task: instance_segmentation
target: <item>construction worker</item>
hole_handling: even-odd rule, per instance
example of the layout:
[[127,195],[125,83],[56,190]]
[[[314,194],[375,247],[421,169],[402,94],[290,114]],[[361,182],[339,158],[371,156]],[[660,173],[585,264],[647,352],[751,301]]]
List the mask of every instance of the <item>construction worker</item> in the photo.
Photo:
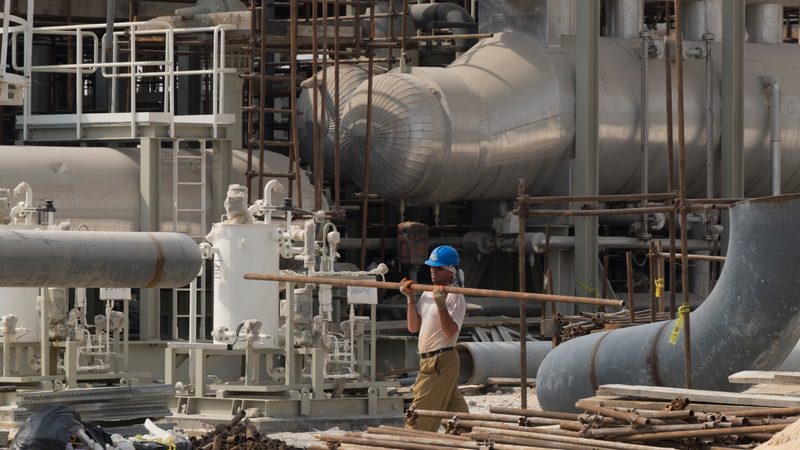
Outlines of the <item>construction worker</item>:
[[[456,267],[461,263],[458,252],[450,246],[439,246],[433,250],[425,264],[430,266],[432,282],[436,286],[433,292],[424,292],[418,302],[413,290],[409,288],[413,280],[402,280],[400,290],[407,298],[407,326],[410,333],[419,333],[418,350],[420,357],[420,368],[413,388],[414,398],[410,408],[422,410],[433,410],[457,412],[469,412],[467,404],[458,388],[459,360],[455,348],[466,311],[466,303],[463,295],[447,293],[445,287],[463,284],[463,272]],[[406,420],[406,427],[427,431],[439,431],[440,418],[419,417],[412,421]]]

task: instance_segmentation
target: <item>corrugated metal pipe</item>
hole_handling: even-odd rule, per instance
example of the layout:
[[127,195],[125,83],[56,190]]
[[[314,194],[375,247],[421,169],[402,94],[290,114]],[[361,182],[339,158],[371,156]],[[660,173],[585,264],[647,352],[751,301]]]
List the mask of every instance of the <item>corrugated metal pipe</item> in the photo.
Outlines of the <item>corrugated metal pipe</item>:
[[[737,388],[726,381],[729,375],[744,370],[772,370],[785,360],[800,337],[800,309],[797,304],[800,281],[795,269],[800,265],[800,234],[796,231],[800,225],[800,194],[755,199],[738,203],[730,207],[731,233],[726,264],[715,287],[701,307],[691,313],[692,354],[696,356],[692,369],[693,387],[697,389],[732,390]],[[681,345],[672,345],[669,341],[675,320],[625,328],[576,338],[559,346],[546,357],[539,369],[537,379],[537,395],[542,408],[553,411],[575,411],[576,401],[593,395],[599,385],[615,383],[683,387],[683,353]]]
[[160,232],[150,233],[129,232],[51,231],[0,229],[0,287],[80,287],[161,288],[175,288],[184,286],[197,277],[203,263],[200,251],[193,239],[184,234]]

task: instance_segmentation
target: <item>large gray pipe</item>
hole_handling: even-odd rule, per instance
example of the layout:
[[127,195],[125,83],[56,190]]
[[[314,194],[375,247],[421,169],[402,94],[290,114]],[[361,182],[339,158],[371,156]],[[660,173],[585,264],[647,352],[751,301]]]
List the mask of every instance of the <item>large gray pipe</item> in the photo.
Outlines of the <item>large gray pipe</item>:
[[[371,155],[371,192],[388,199],[406,199],[409,204],[432,204],[463,200],[510,199],[516,195],[518,178],[526,178],[526,191],[534,195],[551,194],[555,186],[564,189],[574,148],[575,124],[575,45],[573,37],[563,37],[559,50],[545,48],[534,38],[523,33],[503,32],[480,42],[447,68],[415,67],[409,74],[391,73],[374,78],[373,112],[374,144]],[[600,192],[604,194],[640,192],[640,93],[632,87],[640,84],[640,40],[601,38],[599,43],[600,75]],[[788,174],[800,172],[800,103],[791,99],[800,95],[800,78],[793,76],[794,61],[800,61],[800,48],[795,45],[769,44],[747,44],[744,79],[745,125],[745,194],[750,197],[769,195],[770,186],[769,125],[769,112],[761,77],[766,74],[780,78],[785,98],[782,137],[784,148],[783,171]],[[685,62],[687,173],[689,196],[700,196],[705,192],[706,142],[705,61],[689,58]],[[657,192],[666,189],[666,108],[664,71],[650,71],[648,87],[650,110],[649,151],[650,191]],[[349,173],[362,186],[367,104],[366,85],[362,82],[343,115],[343,145]],[[800,177],[784,177],[783,192],[800,191]],[[719,89],[721,58],[714,61],[715,89]],[[715,124],[714,148],[719,148],[719,125]],[[719,104],[714,104],[714,122],[720,120]],[[712,51],[721,54],[719,44],[711,44]],[[689,42],[686,46],[703,46],[703,42]]]
[[[423,31],[430,31],[436,28],[450,28],[453,35],[462,35],[475,33],[478,27],[473,18],[463,7],[452,3],[431,3],[429,4],[417,4],[409,5],[409,12],[414,22],[416,28]],[[456,52],[463,52],[477,42],[477,40],[471,39],[459,39],[455,41]]]
[[[458,344],[457,349],[460,365],[459,384],[484,384],[487,379],[492,377],[505,378],[520,377],[520,347],[518,342],[467,342]],[[536,373],[545,356],[552,350],[552,343],[543,341],[528,341],[526,345],[527,363],[527,373],[532,375]]]
[[177,233],[94,232],[18,230],[0,229],[0,287],[90,287],[175,288],[184,286],[197,277],[203,261],[198,246],[191,237]]
[[[335,147],[336,143],[336,102],[335,91],[336,83],[335,70],[332,66],[324,70],[325,83],[323,83],[323,71],[318,72],[316,76],[308,79],[303,84],[304,88],[297,100],[298,110],[298,136],[302,161],[313,162],[313,154],[314,132],[317,131],[322,137],[322,144],[324,148],[324,177],[329,180],[334,180]],[[339,69],[339,107],[338,114],[340,119],[347,104],[358,86],[368,78],[367,68],[357,65],[342,64]],[[322,111],[317,110],[316,121],[314,115],[314,101],[321,103]],[[315,121],[319,127],[315,130],[314,125]]]
[[[800,232],[800,194],[757,199],[735,204],[731,209],[731,235],[726,264],[714,289],[702,305],[691,315],[692,373],[693,387],[698,389],[735,390],[736,386],[728,383],[727,376],[743,370],[772,370],[785,360],[800,337],[800,277],[796,276],[800,263]],[[592,396],[599,385],[615,383],[679,387],[683,386],[683,353],[681,343],[670,345],[669,340],[675,321],[668,321],[588,335],[564,343],[549,354],[542,363],[537,376],[537,397],[545,410],[573,411],[577,400]]]

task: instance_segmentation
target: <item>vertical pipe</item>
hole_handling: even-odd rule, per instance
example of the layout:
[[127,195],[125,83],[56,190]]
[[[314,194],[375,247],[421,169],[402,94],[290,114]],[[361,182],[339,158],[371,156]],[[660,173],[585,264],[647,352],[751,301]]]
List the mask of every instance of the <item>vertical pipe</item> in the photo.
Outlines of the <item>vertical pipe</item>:
[[771,189],[772,195],[781,195],[781,127],[781,89],[777,78],[769,78],[766,82],[770,90],[770,106],[769,110],[770,118],[770,147],[772,174],[771,175]]
[[722,65],[725,69],[722,74],[721,123],[722,150],[721,155],[721,198],[743,198],[744,162],[743,142],[744,138],[743,109],[744,42],[745,34],[744,18],[745,0],[725,0],[722,7],[723,17],[723,52]]
[[[574,185],[573,193],[579,195],[597,195],[599,191],[598,118],[598,45],[600,22],[600,0],[585,0],[581,8],[577,8],[576,77],[576,153]],[[598,280],[597,271],[598,244],[597,239],[598,221],[596,217],[575,218],[575,251],[574,255],[576,279],[591,288],[595,288]]]
[[[520,357],[520,371],[521,409],[527,409],[527,317],[526,302],[519,302],[519,308]],[[519,288],[519,292],[526,292],[526,256],[527,248],[525,234],[527,213],[527,204],[524,205],[520,204],[517,211],[518,219],[518,266]],[[525,192],[525,179],[518,179],[518,197],[522,197]]]
[[627,305],[629,309],[629,313],[630,323],[633,324],[635,323],[635,307],[634,294],[633,273],[632,252],[626,252],[627,293],[628,297]]
[[688,239],[686,193],[686,163],[684,98],[683,79],[683,59],[682,50],[683,46],[681,16],[681,0],[675,0],[676,31],[676,43],[677,49],[676,62],[678,112],[679,162],[679,187],[681,234],[681,260],[682,290],[683,304],[681,311],[683,317],[684,353],[684,380],[685,388],[692,389],[692,361],[690,335],[689,290]]
[[713,80],[713,63],[710,44],[714,39],[714,35],[708,32],[703,35],[705,43],[705,51],[706,55],[705,59],[706,91],[706,198],[714,198],[714,122],[713,91],[714,87]]
[[189,305],[190,309],[189,314],[189,342],[194,344],[197,340],[197,279],[195,278],[190,282],[189,289]]

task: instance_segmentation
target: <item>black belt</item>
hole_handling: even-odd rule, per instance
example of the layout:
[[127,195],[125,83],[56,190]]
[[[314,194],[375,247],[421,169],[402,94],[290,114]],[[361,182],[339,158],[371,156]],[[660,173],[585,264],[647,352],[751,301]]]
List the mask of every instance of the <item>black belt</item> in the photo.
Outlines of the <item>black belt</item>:
[[446,347],[427,352],[421,353],[419,354],[420,358],[429,358],[441,353],[452,350],[454,350],[454,347]]

